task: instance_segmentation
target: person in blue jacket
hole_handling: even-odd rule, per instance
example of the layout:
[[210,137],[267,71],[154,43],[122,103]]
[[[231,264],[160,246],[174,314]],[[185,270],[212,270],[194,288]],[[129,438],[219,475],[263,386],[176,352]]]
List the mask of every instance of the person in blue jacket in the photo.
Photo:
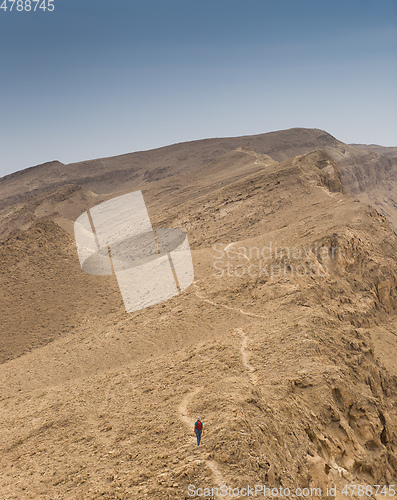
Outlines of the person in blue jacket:
[[197,420],[194,425],[194,431],[196,435],[197,439],[197,445],[199,445],[201,440],[201,436],[203,431],[203,424],[201,421],[199,416],[197,419]]

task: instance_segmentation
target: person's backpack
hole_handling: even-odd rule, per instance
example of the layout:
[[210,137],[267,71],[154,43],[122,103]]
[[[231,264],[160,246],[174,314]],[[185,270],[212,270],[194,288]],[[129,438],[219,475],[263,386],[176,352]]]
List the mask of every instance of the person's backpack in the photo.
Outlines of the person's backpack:
[[197,421],[196,424],[196,429],[200,431],[202,430],[202,423],[201,421]]

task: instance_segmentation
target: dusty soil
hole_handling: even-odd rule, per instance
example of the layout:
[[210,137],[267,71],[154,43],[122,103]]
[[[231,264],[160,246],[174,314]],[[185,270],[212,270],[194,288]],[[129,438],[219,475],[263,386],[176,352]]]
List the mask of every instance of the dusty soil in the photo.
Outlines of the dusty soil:
[[[27,196],[24,182],[18,195],[16,175],[13,196],[20,196],[20,205],[6,205],[15,215],[2,219],[4,239],[0,244],[1,328],[0,498],[8,499],[187,499],[189,486],[219,488],[223,483],[235,489],[257,484],[287,488],[320,487],[324,498],[327,485],[337,485],[337,498],[347,498],[340,492],[348,484],[395,484],[397,476],[396,337],[397,237],[385,216],[352,198],[338,160],[317,147],[288,156],[297,145],[293,141],[282,158],[272,154],[286,140],[284,135],[273,140],[274,150],[254,149],[256,138],[191,169],[181,167],[163,177],[140,183],[154,227],[177,227],[188,232],[195,269],[195,281],[183,294],[150,308],[126,315],[115,278],[84,275],[80,270],[71,229],[74,218],[94,204],[131,189],[127,182],[113,191],[95,191],[88,178],[97,176],[97,167],[80,172],[87,180],[83,187],[74,185],[69,176],[63,185]],[[197,447],[192,430],[198,414],[205,424],[201,446]],[[301,149],[309,148],[302,138]]]

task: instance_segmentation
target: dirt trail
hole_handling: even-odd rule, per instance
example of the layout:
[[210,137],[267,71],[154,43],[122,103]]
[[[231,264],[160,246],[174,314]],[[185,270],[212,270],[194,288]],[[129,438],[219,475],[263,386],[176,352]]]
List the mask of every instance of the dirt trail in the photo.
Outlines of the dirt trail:
[[[258,315],[254,313],[247,312],[239,308],[236,308],[222,304],[217,303],[211,300],[204,297],[196,290],[196,296],[200,299],[216,307],[222,307],[228,310],[231,310],[243,315],[256,318],[267,319],[265,316],[259,315]],[[195,283],[194,285],[197,289],[198,287]]]
[[237,328],[236,331],[240,333],[242,337],[242,342],[241,346],[240,351],[242,358],[242,362],[248,373],[249,378],[252,384],[256,385],[258,381],[258,378],[255,372],[255,368],[249,363],[250,355],[249,351],[247,351],[248,336],[246,332],[241,328]]
[[192,420],[188,415],[187,407],[191,402],[195,395],[202,390],[202,388],[198,388],[186,394],[179,406],[178,409],[178,413],[180,418],[184,423],[185,425],[189,427],[189,430],[192,430],[193,426],[192,424]]
[[[188,411],[188,407],[195,395],[199,393],[203,388],[198,388],[186,394],[179,406],[178,411],[179,416],[182,421],[187,427],[189,432],[192,432],[194,418],[189,417]],[[221,472],[220,472],[218,463],[214,460],[210,460],[202,458],[200,458],[200,462],[202,462],[211,470],[216,486],[220,487],[223,485],[229,484],[225,480]],[[227,500],[231,500],[231,497],[229,495],[222,497]]]

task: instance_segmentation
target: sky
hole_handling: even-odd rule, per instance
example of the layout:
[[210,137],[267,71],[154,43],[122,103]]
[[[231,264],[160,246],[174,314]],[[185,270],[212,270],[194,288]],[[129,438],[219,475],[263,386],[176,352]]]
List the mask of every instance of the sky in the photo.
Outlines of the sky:
[[[256,134],[295,127],[321,128],[344,142],[397,146],[397,0],[209,0],[49,0],[55,8],[44,10],[33,0],[31,11],[17,11],[11,0],[0,1],[0,176],[54,159],[67,163],[149,149],[190,140]],[[29,0],[18,1],[28,8]]]

